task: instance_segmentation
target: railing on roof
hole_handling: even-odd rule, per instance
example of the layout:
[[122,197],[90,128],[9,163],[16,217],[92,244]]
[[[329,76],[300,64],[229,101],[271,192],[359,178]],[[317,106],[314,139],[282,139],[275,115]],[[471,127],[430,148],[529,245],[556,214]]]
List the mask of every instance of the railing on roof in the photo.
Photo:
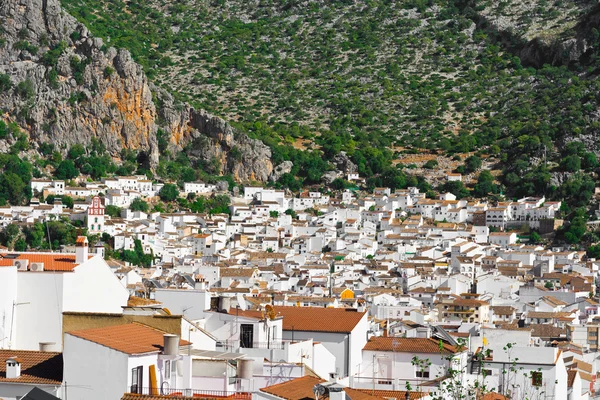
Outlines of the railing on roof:
[[130,389],[130,393],[146,395],[158,395],[167,396],[175,398],[180,397],[191,397],[208,400],[217,399],[246,400],[251,400],[253,393],[243,392],[222,391],[212,390],[188,389],[157,387],[137,387],[136,385],[132,385]]
[[225,340],[223,341],[218,341],[216,344],[217,347],[228,349],[238,349],[242,348],[257,349],[268,349],[283,350],[285,347],[285,343],[294,343],[290,341],[257,342],[247,343],[243,341],[237,340]]

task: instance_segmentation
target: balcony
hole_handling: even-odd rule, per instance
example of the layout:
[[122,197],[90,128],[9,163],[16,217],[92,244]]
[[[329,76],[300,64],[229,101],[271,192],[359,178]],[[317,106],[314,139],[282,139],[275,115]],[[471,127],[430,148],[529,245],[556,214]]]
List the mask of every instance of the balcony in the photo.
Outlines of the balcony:
[[200,399],[209,400],[215,399],[248,400],[252,400],[252,393],[244,392],[219,391],[211,390],[187,389],[172,388],[144,387],[136,387],[134,384],[131,388],[130,393],[148,395],[158,395],[171,397],[175,398],[180,397],[192,397]]

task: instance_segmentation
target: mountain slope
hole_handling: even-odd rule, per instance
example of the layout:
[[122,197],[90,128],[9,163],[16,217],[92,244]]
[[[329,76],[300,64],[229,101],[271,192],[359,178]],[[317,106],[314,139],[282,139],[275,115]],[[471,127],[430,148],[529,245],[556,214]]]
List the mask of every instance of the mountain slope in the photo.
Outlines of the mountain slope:
[[[196,155],[194,159],[200,163],[212,163],[215,174],[232,174],[239,180],[266,180],[272,171],[269,148],[241,134],[234,134],[234,130],[221,119],[173,100],[165,91],[156,89],[148,81],[141,67],[133,61],[128,50],[107,47],[101,39],[93,37],[85,26],[66,13],[55,0],[7,0],[0,3],[0,20],[6,21],[0,33],[0,76],[4,82],[0,89],[0,102],[5,120],[17,122],[29,135],[32,144],[53,143],[64,154],[75,143],[88,145],[95,139],[102,143],[113,157],[118,158],[124,149],[145,153],[151,166],[157,167],[159,160],[159,150],[175,153],[185,148]],[[165,143],[160,150],[157,134],[160,130]],[[233,148],[237,149],[234,154],[229,154]]]
[[[546,37],[553,43],[567,43],[574,27],[584,22],[593,10],[587,0],[549,3],[478,0],[329,1],[211,0],[188,0],[175,3],[147,1],[65,0],[65,7],[97,34],[131,50],[155,83],[172,91],[177,97],[234,121],[252,137],[260,138],[271,147],[275,164],[291,159],[295,165],[291,172],[307,183],[318,183],[328,167],[301,150],[313,150],[335,165],[337,156],[348,157],[363,176],[374,177],[372,184],[406,185],[406,179],[389,166],[406,161],[411,153],[426,154],[410,166],[417,173],[440,178],[460,160],[477,151],[486,156],[486,166],[500,170],[500,181],[513,196],[541,194],[563,196],[563,178],[581,170],[562,165],[564,157],[590,158],[589,151],[598,152],[598,79],[557,65],[544,68],[544,60],[552,55],[536,56],[534,47],[522,47]],[[424,170],[420,167],[433,156],[443,168]],[[585,177],[595,178],[595,163],[584,163]],[[567,150],[566,142],[582,140],[584,149]],[[287,176],[283,185],[297,184]],[[594,19],[585,28],[593,33]],[[584,52],[574,49],[573,58]],[[586,55],[593,42],[586,42]]]

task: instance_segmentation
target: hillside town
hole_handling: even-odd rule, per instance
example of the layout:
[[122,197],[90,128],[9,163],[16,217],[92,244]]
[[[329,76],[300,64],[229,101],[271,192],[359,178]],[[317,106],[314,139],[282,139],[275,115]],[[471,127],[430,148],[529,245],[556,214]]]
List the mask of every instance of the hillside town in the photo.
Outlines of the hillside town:
[[[184,183],[180,198],[230,196],[228,213],[159,212],[129,209],[135,201],[152,202],[163,187],[142,176],[122,176],[70,188],[64,180],[32,180],[30,205],[0,207],[0,225],[26,227],[53,220],[82,226],[74,244],[42,251],[20,251],[7,247],[0,248],[0,397],[4,399],[222,399],[294,400],[328,397],[332,400],[356,399],[591,399],[600,396],[599,308],[596,286],[600,263],[583,252],[549,245],[547,240],[562,223],[558,217],[561,204],[538,196],[494,203],[459,200],[449,192],[430,199],[416,188],[395,191],[378,187],[371,193],[348,189],[337,192],[307,191],[296,194],[255,185],[229,191],[226,184]],[[150,258],[146,267],[114,256],[127,251],[142,253]],[[70,209],[60,199],[67,196],[75,199]],[[105,212],[111,206],[120,209],[118,217]]]

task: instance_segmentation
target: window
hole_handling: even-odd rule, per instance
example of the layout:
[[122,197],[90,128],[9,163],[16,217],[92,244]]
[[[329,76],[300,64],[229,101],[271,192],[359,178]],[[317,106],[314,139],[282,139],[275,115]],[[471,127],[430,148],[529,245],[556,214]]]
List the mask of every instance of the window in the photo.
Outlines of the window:
[[143,367],[141,366],[137,366],[139,367],[132,368],[131,393],[135,393],[140,394],[142,393],[143,381]]
[[166,360],[165,362],[164,371],[164,379],[167,380],[171,378],[171,362],[170,360]]
[[429,368],[428,367],[426,368],[420,368],[415,371],[415,376],[418,378],[429,378],[430,374]]
[[589,336],[593,337],[597,336],[597,331],[590,331],[589,334]]
[[535,372],[531,372],[532,384],[533,386],[538,387],[542,386],[543,381],[542,378],[542,372],[538,371],[533,371]]
[[98,218],[96,216],[94,219],[95,224],[96,223],[98,222]]
[[490,376],[492,375],[492,371],[489,369],[482,369],[482,375],[485,377]]

